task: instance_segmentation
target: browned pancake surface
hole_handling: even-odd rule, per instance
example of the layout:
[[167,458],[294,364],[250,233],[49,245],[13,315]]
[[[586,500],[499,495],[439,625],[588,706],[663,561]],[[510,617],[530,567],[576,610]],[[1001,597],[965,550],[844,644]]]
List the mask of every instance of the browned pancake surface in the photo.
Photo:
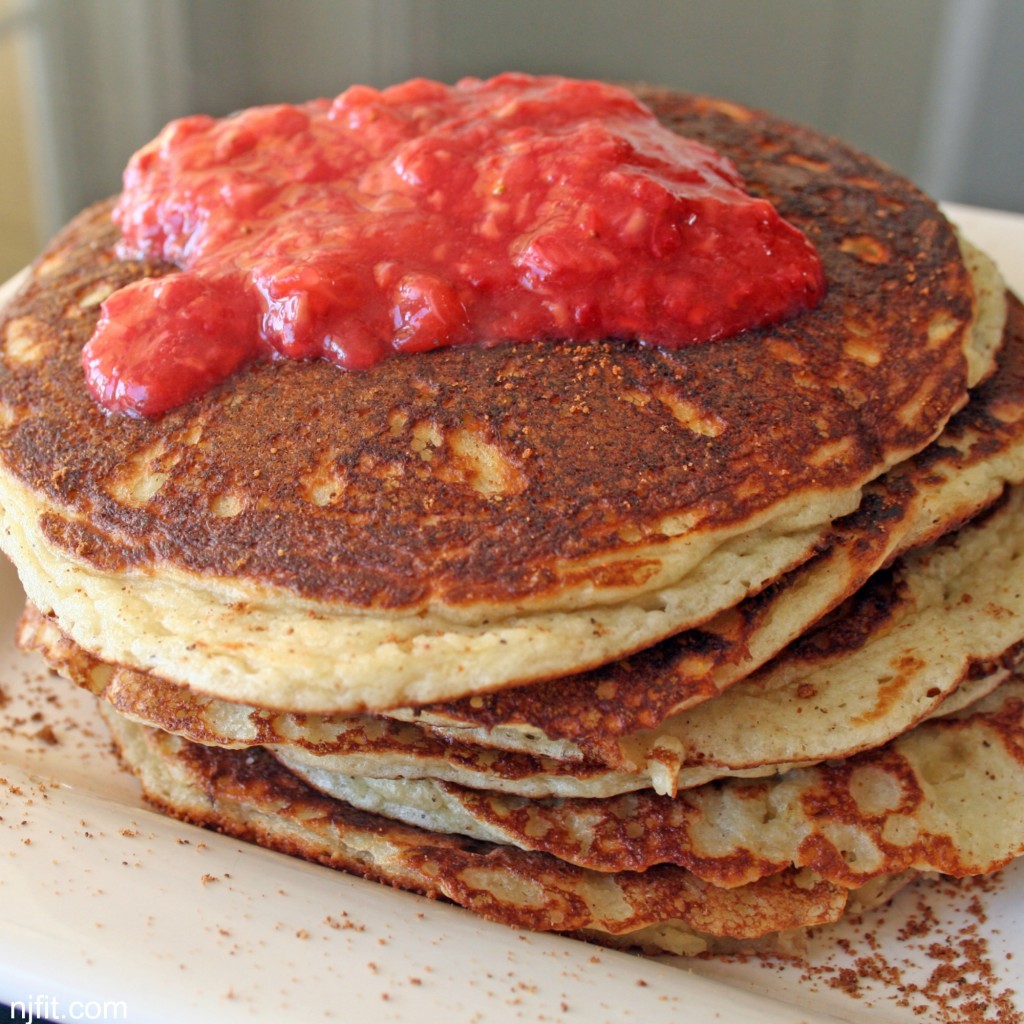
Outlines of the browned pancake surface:
[[[111,288],[167,268],[116,261],[107,205],[89,210],[63,234],[36,267],[26,291],[9,306],[0,387],[4,412],[0,454],[10,470],[74,517],[52,510],[42,522],[48,541],[107,571],[167,562],[195,571],[277,584],[313,598],[376,609],[416,608],[429,602],[509,604],[579,586],[640,588],[656,569],[650,551],[672,543],[666,521],[697,531],[737,528],[778,502],[803,492],[812,497],[855,485],[926,442],[966,394],[962,331],[972,315],[971,291],[953,233],[933,205],[906,181],[839,143],[763,115],[683,96],[654,93],[648,98],[666,123],[719,148],[734,160],[753,192],[767,196],[816,243],[824,261],[830,291],[819,310],[786,324],[678,352],[614,342],[574,345],[546,342],[452,349],[388,361],[364,373],[346,373],[324,363],[283,362],[252,367],[215,392],[153,422],[108,416],[91,403],[78,360],[98,314],[98,301]],[[608,563],[635,548],[639,556]]]

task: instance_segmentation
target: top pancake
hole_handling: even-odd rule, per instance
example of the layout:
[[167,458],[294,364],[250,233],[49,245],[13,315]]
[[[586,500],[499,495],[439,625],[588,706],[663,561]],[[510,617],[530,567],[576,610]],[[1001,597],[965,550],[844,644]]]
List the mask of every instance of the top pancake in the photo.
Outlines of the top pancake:
[[954,234],[934,205],[907,181],[834,140],[734,105],[652,91],[644,96],[666,124],[724,151],[749,184],[810,236],[823,260],[830,290],[819,309],[782,325],[675,352],[614,341],[573,345],[547,342],[456,348],[386,361],[364,373],[346,373],[321,362],[268,364],[247,369],[218,390],[153,422],[106,416],[87,396],[78,359],[104,296],[126,282],[170,268],[117,261],[107,205],[88,210],[54,242],[6,313],[3,336],[0,502],[16,537],[6,542],[33,600],[94,654],[151,669],[225,697],[325,709],[401,706],[564,673],[613,658],[711,616],[810,556],[823,528],[856,505],[862,485],[933,438],[988,366],[971,333],[974,298]]

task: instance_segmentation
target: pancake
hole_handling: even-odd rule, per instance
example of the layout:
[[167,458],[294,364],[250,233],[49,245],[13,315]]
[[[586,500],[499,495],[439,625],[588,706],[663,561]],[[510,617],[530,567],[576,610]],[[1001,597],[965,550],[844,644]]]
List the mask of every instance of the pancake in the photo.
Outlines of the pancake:
[[[622,945],[694,954],[715,947],[717,938],[747,946],[768,935],[839,920],[852,893],[874,892],[884,898],[922,869],[960,875],[994,871],[1024,851],[1019,815],[1006,813],[1024,799],[1024,766],[1019,749],[1024,682],[1009,682],[970,713],[920,726],[889,746],[839,764],[789,773],[776,782],[738,782],[693,791],[676,798],[624,796],[629,805],[601,814],[588,800],[575,820],[571,803],[555,805],[545,821],[543,809],[520,806],[504,816],[479,794],[475,806],[500,825],[499,831],[557,850],[558,855],[394,824],[306,787],[261,751],[232,751],[195,744],[105,712],[123,756],[140,777],[149,799],[173,815],[276,849],[433,896],[440,896],[516,927],[558,931]],[[615,864],[627,859],[648,865],[640,871],[582,868],[561,858],[583,848],[592,862],[609,850]],[[694,869],[662,861],[667,856]]]
[[[306,764],[353,776],[433,778],[528,796],[607,796],[653,785],[664,793],[723,774],[762,774],[787,764],[814,761],[885,741],[960,692],[961,682],[1003,656],[1021,637],[1011,614],[994,630],[978,630],[979,607],[1013,605],[1001,573],[1004,551],[992,534],[1013,512],[969,530],[934,552],[911,554],[895,567],[877,573],[843,608],[801,639],[829,593],[841,596],[909,544],[951,532],[997,498],[1008,483],[1024,483],[1024,308],[1014,299],[997,369],[928,449],[872,486],[870,502],[836,526],[827,551],[767,591],[695,632],[592,673],[450,705],[391,712],[394,724],[370,717],[296,715],[218,700],[144,672],[100,663],[62,633],[56,623],[29,609],[21,628],[21,645],[41,650],[51,666],[130,717],[201,742],[225,746],[288,745],[310,752]],[[937,586],[945,592],[971,592],[976,606],[936,603]],[[793,733],[805,747],[786,746],[792,723],[805,714],[821,728]],[[789,649],[765,670],[754,671],[788,643]],[[937,630],[950,639],[942,648],[931,644]],[[981,672],[994,686],[1002,675]]]
[[[608,758],[565,761],[480,747],[469,741],[439,737],[415,725],[362,716],[329,720],[263,712],[199,698],[186,689],[137,672],[98,663],[36,613],[29,612],[22,623],[20,643],[42,650],[51,665],[127,716],[204,743],[228,747],[262,745],[309,781],[351,801],[356,779],[433,779],[527,797],[602,797],[651,787],[664,794],[722,777],[768,775],[878,747],[939,712],[967,681],[975,699],[1004,681],[1024,645],[1024,589],[1008,567],[1024,560],[1024,488],[1016,487],[1002,508],[877,575],[834,615],[796,641],[767,666],[718,697],[608,746]],[[392,805],[421,806],[421,798],[403,801],[401,785],[393,787]]]
[[971,403],[949,423],[936,442],[869,488],[859,510],[835,523],[823,552],[763,592],[691,632],[678,634],[660,645],[592,671],[530,687],[500,691],[441,705],[389,712],[393,717],[434,727],[450,735],[488,745],[561,757],[609,757],[608,747],[624,735],[655,727],[663,720],[721,693],[756,669],[852,592],[873,572],[899,554],[931,542],[977,514],[1000,496],[1005,485],[1024,482],[1024,306],[1012,296],[997,373],[974,392]]
[[675,864],[717,887],[742,886],[792,868],[808,869],[829,882],[851,887],[908,870],[940,872],[957,877],[993,872],[1024,853],[1024,826],[1014,811],[1024,799],[1024,768],[1019,741],[1024,711],[1024,682],[1014,677],[970,709],[921,724],[890,743],[844,759],[790,771],[772,780],[735,780],[685,791],[672,798],[645,791],[602,800],[526,800],[438,782],[332,778],[329,772],[303,771],[301,776],[318,789],[355,806],[411,822],[423,828],[546,853],[591,871],[644,871],[658,864]]
[[855,509],[865,484],[930,443],[990,367],[1000,330],[986,332],[954,233],[932,202],[902,178],[833,139],[733,105],[653,91],[645,95],[663,122],[721,150],[733,160],[755,195],[766,197],[819,248],[830,288],[819,308],[785,323],[679,351],[615,342],[572,345],[552,341],[441,350],[347,374],[321,362],[261,364],[240,373],[220,389],[154,421],[106,416],[84,390],[78,358],[105,296],[119,286],[170,268],[118,260],[106,205],[85,213],[47,250],[2,325],[0,488],[4,547],[16,563],[31,600],[99,659],[144,669],[221,698],[301,711],[379,710],[445,700],[585,670],[707,621],[811,557],[833,521]]
[[[109,711],[105,713],[123,758],[139,776],[149,800],[173,816],[284,852],[467,907],[480,915],[516,927],[580,935],[591,940],[693,954],[713,948],[723,939],[747,944],[773,934],[837,921],[852,898],[846,887],[822,882],[806,872],[782,872],[741,888],[726,889],[705,884],[688,872],[667,865],[641,873],[606,874],[582,870],[550,856],[433,833],[400,825],[354,809],[311,790],[261,751],[239,752],[197,745],[155,730],[148,730]],[[884,881],[887,895],[914,877],[908,874]]]

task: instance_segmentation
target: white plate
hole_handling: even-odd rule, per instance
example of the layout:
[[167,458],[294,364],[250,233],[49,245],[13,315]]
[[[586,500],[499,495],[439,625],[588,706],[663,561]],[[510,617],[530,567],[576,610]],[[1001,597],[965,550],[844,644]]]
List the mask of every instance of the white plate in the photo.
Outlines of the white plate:
[[[943,981],[944,972],[963,979],[994,1007],[984,1019],[1005,1024],[1012,1016],[998,1016],[999,995],[1010,987],[1024,993],[1024,870],[1015,867],[990,886],[915,886],[887,910],[822,937],[812,952],[813,968],[785,963],[647,960],[552,936],[520,933],[479,920],[467,912],[313,866],[165,819],[143,806],[133,779],[118,768],[90,698],[46,674],[37,658],[21,655],[10,640],[23,598],[14,573],[6,563],[0,565],[0,729],[0,998],[42,1018],[179,1024],[183,1021],[413,1021],[424,1024],[478,1021],[739,1022],[746,1024],[819,1024],[831,1020],[960,1022],[971,989]],[[1024,293],[1024,217],[950,206],[966,234],[994,255],[1017,290]],[[953,971],[937,971],[936,948],[953,944]],[[965,938],[983,943],[980,959],[967,963]],[[871,980],[869,967],[884,967],[887,980]],[[846,992],[848,980],[860,975],[858,996]],[[851,953],[845,960],[837,948],[837,935]]]

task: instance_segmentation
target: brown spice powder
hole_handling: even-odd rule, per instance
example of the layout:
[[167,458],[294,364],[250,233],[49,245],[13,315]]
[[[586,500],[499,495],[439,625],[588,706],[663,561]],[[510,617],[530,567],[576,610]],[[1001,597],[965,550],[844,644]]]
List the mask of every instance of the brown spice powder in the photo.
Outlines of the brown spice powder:
[[[884,1001],[909,1010],[915,1017],[941,1024],[1024,1024],[1018,994],[1003,985],[995,968],[990,940],[980,927],[988,920],[982,895],[999,893],[999,876],[958,881],[945,880],[921,883],[916,903],[894,933],[897,941],[882,942],[879,937],[891,911],[889,907],[850,922],[857,928],[856,941],[844,937],[834,942],[833,952],[815,963],[799,961],[803,982],[811,987],[824,986],[868,1007]],[[937,892],[960,909],[953,924],[935,911],[932,896]],[[779,957],[766,955],[758,958],[763,967],[779,969]]]

